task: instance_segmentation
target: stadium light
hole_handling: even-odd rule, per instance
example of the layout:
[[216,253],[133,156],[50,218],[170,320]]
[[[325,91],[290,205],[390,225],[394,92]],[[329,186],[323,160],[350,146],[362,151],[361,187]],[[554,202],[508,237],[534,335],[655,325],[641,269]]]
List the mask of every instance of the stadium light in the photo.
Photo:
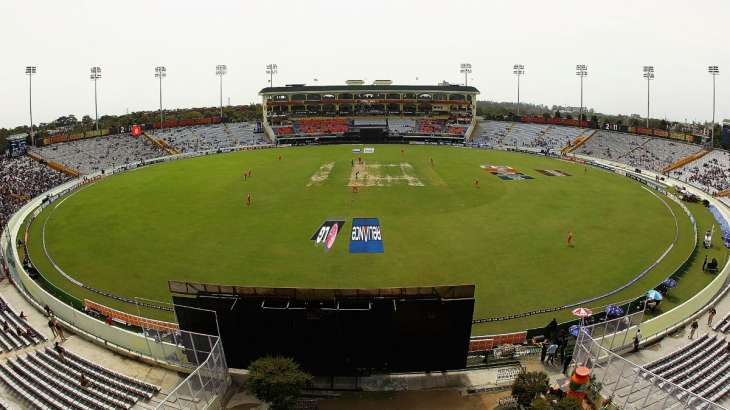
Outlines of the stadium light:
[[472,65],[469,63],[461,63],[460,66],[460,73],[464,74],[465,78],[465,81],[464,85],[468,87],[468,75],[472,73]]
[[714,134],[715,122],[716,100],[716,78],[719,74],[719,69],[717,65],[708,66],[708,71],[711,75],[713,80],[713,91],[712,114],[711,138],[711,148],[714,148]]
[[647,108],[646,127],[649,128],[650,110],[650,81],[654,79],[655,75],[654,74],[654,66],[643,66],[643,76],[647,81]]
[[96,130],[99,131],[98,114],[97,86],[97,82],[101,77],[101,68],[97,66],[90,68],[90,78],[94,83],[94,96],[95,112],[95,116]]
[[266,67],[266,72],[268,76],[269,74],[269,81],[270,87],[273,87],[273,76],[278,73],[278,65],[276,64],[267,64]]
[[583,103],[583,80],[588,74],[587,65],[581,64],[576,66],[576,75],[580,77],[580,103],[579,118],[579,122],[578,127],[582,127]]
[[32,106],[32,76],[36,74],[37,70],[37,66],[26,66],[25,70],[25,74],[29,76],[29,100],[30,122],[30,128],[29,132],[31,139],[31,144],[35,147],[35,143],[33,127]]
[[223,118],[223,106],[222,101],[223,103],[222,94],[222,85],[223,77],[227,72],[227,66],[225,65],[217,65],[216,68],[216,75],[219,76],[220,80],[220,110],[221,122]]
[[164,130],[163,129],[163,117],[162,94],[162,81],[166,76],[166,67],[162,66],[156,66],[155,69],[155,78],[159,78],[159,92],[160,114],[160,131]]
[[525,74],[525,70],[524,65],[520,64],[515,64],[513,67],[513,72],[517,77],[517,116],[519,116],[520,110],[520,77]]

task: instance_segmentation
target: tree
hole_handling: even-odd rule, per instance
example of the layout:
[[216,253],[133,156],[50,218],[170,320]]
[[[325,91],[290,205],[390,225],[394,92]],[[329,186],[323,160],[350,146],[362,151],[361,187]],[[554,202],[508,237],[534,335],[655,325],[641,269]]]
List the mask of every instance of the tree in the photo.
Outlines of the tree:
[[529,409],[532,410],[582,410],[582,404],[581,400],[575,397],[565,397],[560,400],[556,403],[554,403],[542,397],[538,397],[531,402]]
[[579,398],[575,397],[565,397],[559,401],[557,405],[553,406],[554,410],[582,410],[582,402]]
[[532,401],[548,390],[549,384],[549,379],[546,373],[542,372],[525,372],[520,373],[515,380],[512,386],[512,396],[516,399],[518,403],[524,406],[529,406]]
[[257,359],[249,365],[249,375],[245,385],[246,390],[261,400],[270,403],[272,410],[285,410],[293,408],[301,391],[312,379],[310,375],[300,369],[298,364],[292,359],[278,356],[274,357],[268,356]]
[[541,397],[538,397],[531,402],[529,409],[532,410],[552,410],[553,408],[552,404],[546,399]]
[[94,120],[88,115],[84,115],[81,121],[84,128],[87,129],[91,127],[94,122]]

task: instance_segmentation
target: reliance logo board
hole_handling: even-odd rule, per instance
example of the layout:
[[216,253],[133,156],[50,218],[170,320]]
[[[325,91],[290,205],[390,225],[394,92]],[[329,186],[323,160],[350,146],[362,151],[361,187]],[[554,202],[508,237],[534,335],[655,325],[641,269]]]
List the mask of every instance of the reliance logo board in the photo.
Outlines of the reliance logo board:
[[380,224],[378,218],[354,218],[352,222],[352,226],[349,250],[350,253],[383,253],[384,251]]

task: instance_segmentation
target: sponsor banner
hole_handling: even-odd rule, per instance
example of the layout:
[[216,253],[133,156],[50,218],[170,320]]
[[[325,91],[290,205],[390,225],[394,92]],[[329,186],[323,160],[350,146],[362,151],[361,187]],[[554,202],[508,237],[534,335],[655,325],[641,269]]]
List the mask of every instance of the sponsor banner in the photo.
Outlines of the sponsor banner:
[[526,180],[533,179],[533,177],[520,173],[516,168],[509,166],[501,165],[497,166],[493,165],[481,165],[480,167],[485,170],[491,174],[496,176],[503,180]]
[[571,176],[571,175],[565,172],[559,170],[549,169],[536,169],[536,172],[537,171],[544,175],[549,176],[561,176],[559,177],[567,176]]
[[349,250],[350,253],[383,253],[384,251],[380,224],[378,218],[353,218],[352,225]]
[[352,148],[352,153],[355,154],[360,154],[362,152],[360,148],[354,148],[353,150]]
[[345,221],[343,220],[325,220],[309,239],[315,242],[315,246],[323,246],[325,250],[330,250],[334,244],[339,233],[344,225]]
[[375,152],[375,148],[371,147],[365,147],[363,151],[366,154],[371,154]]

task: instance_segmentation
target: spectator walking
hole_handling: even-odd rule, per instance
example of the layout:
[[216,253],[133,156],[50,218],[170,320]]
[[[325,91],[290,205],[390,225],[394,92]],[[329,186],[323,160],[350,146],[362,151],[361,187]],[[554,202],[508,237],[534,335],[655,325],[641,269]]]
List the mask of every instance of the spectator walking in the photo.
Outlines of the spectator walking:
[[83,371],[80,373],[80,377],[79,382],[80,386],[84,388],[88,387],[89,383],[88,379],[86,377],[84,372]]
[[690,328],[691,329],[690,332],[689,339],[692,340],[696,331],[699,326],[697,320],[695,320],[691,323]]
[[60,342],[55,342],[54,347],[54,349],[58,354],[62,362],[65,362],[65,349],[58,343]]
[[548,347],[547,352],[548,357],[547,358],[547,362],[550,364],[554,364],[555,357],[559,346],[554,342]]
[[546,357],[548,346],[549,344],[547,340],[544,340],[541,344],[541,355],[540,357],[541,363],[544,363]]
[[637,329],[637,333],[635,335],[633,339],[633,352],[638,352],[640,347],[641,333],[640,329]]
[[568,368],[572,360],[572,353],[568,353],[563,359],[563,366],[562,373],[567,376],[568,376]]
[[716,311],[715,307],[714,306],[710,308],[708,312],[708,318],[707,325],[710,326],[712,325],[712,322],[717,312]]
[[53,335],[54,339],[58,336],[55,325],[53,319],[49,319],[48,324],[48,326],[51,331]]
[[65,337],[63,328],[60,325],[57,319],[55,317],[53,320],[53,326],[54,326],[59,337],[61,338],[62,342],[66,340],[66,337]]

